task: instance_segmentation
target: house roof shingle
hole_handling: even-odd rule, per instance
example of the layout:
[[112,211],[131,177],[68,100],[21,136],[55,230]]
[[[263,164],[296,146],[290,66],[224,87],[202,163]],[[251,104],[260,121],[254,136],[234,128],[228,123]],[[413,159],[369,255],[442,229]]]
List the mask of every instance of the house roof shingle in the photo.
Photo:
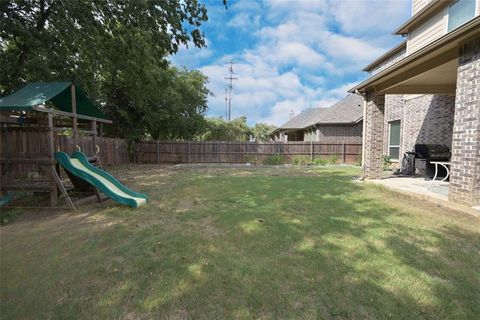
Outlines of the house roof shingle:
[[310,126],[312,123],[312,119],[319,117],[319,116],[327,110],[327,108],[311,108],[303,110],[300,114],[299,114],[291,119],[287,122],[278,128],[285,129],[293,129],[304,128]]
[[363,118],[363,97],[356,94],[350,94],[346,97],[328,108],[310,108],[303,111],[298,115],[291,119],[286,123],[279,127],[279,129],[303,129],[318,124],[352,124],[357,122]]

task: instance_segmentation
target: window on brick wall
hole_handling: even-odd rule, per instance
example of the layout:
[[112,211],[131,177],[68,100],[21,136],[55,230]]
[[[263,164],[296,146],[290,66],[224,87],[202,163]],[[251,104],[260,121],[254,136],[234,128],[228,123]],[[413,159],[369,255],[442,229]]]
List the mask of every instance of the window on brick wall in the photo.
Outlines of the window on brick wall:
[[448,32],[458,27],[475,17],[476,1],[474,0],[459,0],[449,6],[448,15]]
[[391,121],[393,122],[389,122],[389,156],[391,160],[399,160],[400,152],[400,129],[401,131],[400,121]]

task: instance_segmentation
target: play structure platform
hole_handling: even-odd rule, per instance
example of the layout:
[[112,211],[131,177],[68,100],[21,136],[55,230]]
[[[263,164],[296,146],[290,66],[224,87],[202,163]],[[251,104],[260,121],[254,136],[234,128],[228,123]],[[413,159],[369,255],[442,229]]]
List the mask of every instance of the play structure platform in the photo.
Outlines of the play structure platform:
[[92,165],[84,153],[80,152],[74,152],[71,157],[66,152],[56,152],[55,157],[58,162],[65,170],[96,188],[113,200],[121,204],[130,206],[136,208],[147,203],[147,195],[133,191],[129,189],[107,172]]
[[[9,95],[0,97],[0,205],[14,207],[13,192],[49,195],[49,208],[59,207],[59,200],[65,201],[70,208],[75,209],[75,204],[83,203],[96,197],[98,201],[102,200],[101,191],[105,195],[122,204],[137,207],[145,203],[148,199],[145,195],[129,190],[116,179],[104,171],[100,162],[101,156],[105,159],[109,152],[116,152],[115,147],[100,151],[98,136],[103,140],[103,125],[111,125],[112,121],[85,94],[82,89],[71,82],[34,82],[25,85]],[[73,185],[74,192],[69,195],[70,186],[61,180],[60,165],[64,168]],[[56,151],[76,151],[71,158],[67,153],[56,153]],[[95,161],[100,168],[91,165],[88,160]],[[79,195],[88,195],[80,199],[75,199]],[[30,203],[37,207],[37,203]]]

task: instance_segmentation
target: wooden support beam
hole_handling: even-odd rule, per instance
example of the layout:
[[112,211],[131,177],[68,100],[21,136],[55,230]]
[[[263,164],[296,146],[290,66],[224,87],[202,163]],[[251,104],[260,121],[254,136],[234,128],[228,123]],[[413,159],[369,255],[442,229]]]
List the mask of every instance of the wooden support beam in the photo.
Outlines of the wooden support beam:
[[[77,129],[77,133],[87,135],[96,135],[96,131],[89,130],[85,130]],[[65,128],[56,127],[52,129],[54,130],[52,131],[57,132],[63,132],[67,129]]]
[[95,195],[97,200],[97,202],[102,202],[102,198],[98,189],[96,188],[94,188]]
[[97,122],[94,120],[92,120],[91,123],[92,141],[95,155],[97,151],[96,149],[97,143],[97,133],[98,135],[97,128]]
[[71,105],[73,117],[72,116],[73,126],[73,131],[74,149],[78,144],[78,130],[77,113],[76,94],[75,86],[72,82],[71,87]]
[[55,160],[53,160],[44,156],[44,158],[43,159],[37,158],[24,158],[18,157],[18,153],[16,158],[8,158],[0,157],[0,163],[25,163],[44,164],[55,164]]
[[68,205],[74,210],[75,210],[75,207],[73,203],[61,181],[60,178],[57,173],[55,166],[54,167],[53,165],[49,167],[49,171],[51,176],[54,181],[56,186],[61,192],[67,202]]
[[[47,115],[48,119],[48,125],[49,129],[48,134],[48,156],[51,163],[55,162],[55,153],[54,136],[53,127],[54,129],[53,114],[50,113]],[[53,207],[58,205],[58,201],[57,184],[54,177],[48,169],[46,173],[50,173],[50,206]],[[54,169],[53,165],[50,167]]]
[[100,202],[102,202],[108,199],[108,197],[102,194],[97,195],[97,194],[89,196],[77,200],[73,203],[76,205],[79,205],[96,200]]
[[[52,114],[71,118],[73,117],[73,113],[63,111],[50,108],[48,108],[40,106],[36,106],[32,109],[39,112],[52,113]],[[114,123],[110,120],[83,115],[79,114],[77,114],[77,118],[79,119],[88,120],[97,120],[95,121],[102,123],[110,124]]]

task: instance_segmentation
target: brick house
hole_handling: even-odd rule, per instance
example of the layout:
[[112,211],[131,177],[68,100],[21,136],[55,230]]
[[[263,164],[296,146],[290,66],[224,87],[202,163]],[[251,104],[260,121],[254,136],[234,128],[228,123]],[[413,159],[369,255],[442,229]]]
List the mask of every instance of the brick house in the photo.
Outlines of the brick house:
[[412,17],[396,30],[395,34],[406,37],[406,40],[364,68],[372,76],[349,91],[363,94],[365,101],[364,138],[364,177],[368,179],[379,179],[382,173],[382,157],[389,154],[393,159],[399,159],[404,152],[412,150],[415,144],[424,143],[446,144],[451,150],[451,172],[449,188],[449,200],[471,206],[480,206],[480,0],[441,1],[437,0],[413,0]]
[[362,96],[355,94],[350,94],[346,97],[328,108],[310,108],[303,111],[278,128],[272,135],[275,141],[315,141],[330,144],[362,144],[363,115],[363,100]]
[[[385,102],[383,139],[388,142],[384,144],[383,153],[389,156],[392,162],[400,161],[403,154],[408,151],[413,151],[416,144],[439,144],[446,145],[451,151],[452,145],[452,136],[454,120],[455,100],[455,94],[385,94]],[[407,42],[406,40],[364,68],[364,71],[369,72],[372,76],[389,67],[406,56]],[[393,136],[398,137],[398,140],[394,141]]]

